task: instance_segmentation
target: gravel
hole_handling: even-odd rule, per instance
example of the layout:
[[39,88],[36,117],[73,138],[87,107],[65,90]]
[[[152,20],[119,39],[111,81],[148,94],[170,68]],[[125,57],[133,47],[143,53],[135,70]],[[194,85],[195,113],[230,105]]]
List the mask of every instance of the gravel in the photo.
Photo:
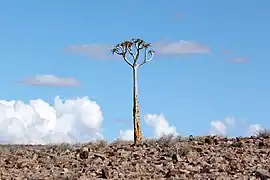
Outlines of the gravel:
[[156,179],[191,179],[196,180],[209,179],[218,180],[237,179],[241,180],[270,179],[270,137],[244,137],[230,138],[215,136],[194,137],[184,138],[167,136],[156,140],[154,139],[146,139],[140,144],[135,146],[131,141],[116,141],[110,144],[103,141],[74,145],[64,144],[40,146],[42,145],[0,145],[0,180],[20,180],[24,179],[43,180],[47,179],[54,180],[69,180],[120,179],[139,179],[143,180]]

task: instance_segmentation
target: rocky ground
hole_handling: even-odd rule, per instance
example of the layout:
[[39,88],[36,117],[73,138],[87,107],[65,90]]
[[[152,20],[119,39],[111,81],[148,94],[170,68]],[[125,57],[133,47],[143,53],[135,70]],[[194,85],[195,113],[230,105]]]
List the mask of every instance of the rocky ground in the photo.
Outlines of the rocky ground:
[[231,139],[223,137],[208,136],[204,137],[175,138],[174,140],[171,136],[166,136],[156,140],[145,140],[139,145],[135,146],[130,142],[119,141],[109,144],[103,141],[72,146],[67,144],[42,146],[4,145],[0,145],[0,180],[19,179],[26,179],[41,180],[48,179],[52,180],[77,179],[82,180],[93,179],[143,179],[147,180],[152,179],[183,179],[194,180],[198,179],[202,180],[211,179],[215,180],[236,179],[242,180],[249,179],[266,179],[270,178],[270,138],[267,136],[244,138],[235,138]]

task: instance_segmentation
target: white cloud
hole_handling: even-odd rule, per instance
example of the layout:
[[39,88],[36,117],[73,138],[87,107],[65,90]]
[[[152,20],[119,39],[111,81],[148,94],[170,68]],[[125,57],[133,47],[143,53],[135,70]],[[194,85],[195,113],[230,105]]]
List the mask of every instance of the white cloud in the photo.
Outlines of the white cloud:
[[[200,54],[209,53],[210,51],[209,47],[206,46],[195,42],[190,41],[180,40],[181,41],[169,42],[161,41],[153,42],[152,45],[153,49],[155,50],[157,55],[173,55],[192,54]],[[84,55],[97,60],[103,60],[122,59],[118,56],[112,55],[111,51],[110,51],[114,45],[112,43],[111,45],[107,44],[89,43],[91,44],[73,45],[67,48],[67,52]]]
[[125,140],[129,141],[130,140],[134,140],[134,131],[131,129],[126,130],[122,131],[124,130],[120,130],[120,134],[119,139],[121,140]]
[[169,42],[157,42],[153,43],[153,46],[158,55],[174,55],[191,54],[199,54],[210,53],[210,49],[208,46],[200,44],[195,42],[183,40],[179,40],[181,41]]
[[153,128],[154,132],[154,137],[157,138],[161,137],[163,135],[173,134],[174,135],[178,135],[178,133],[176,131],[176,127],[172,126],[170,126],[168,122],[165,118],[163,114],[148,114],[144,116],[144,118],[146,122],[146,124]]
[[234,117],[225,117],[224,121],[226,125],[232,127],[236,126],[236,121]]
[[227,126],[221,121],[211,121],[210,125],[211,127],[210,133],[214,135],[221,135],[225,136],[227,133]]
[[89,43],[91,44],[74,45],[67,48],[67,52],[73,53],[75,54],[79,54],[88,56],[88,57],[100,60],[109,60],[114,59],[117,57],[112,55],[111,50],[113,46],[114,45],[103,44],[93,43]]
[[255,135],[259,132],[258,131],[264,130],[264,128],[259,124],[251,124],[248,128],[248,132],[249,136]]
[[57,77],[53,75],[38,75],[34,77],[30,77],[25,79],[21,81],[18,82],[20,83],[30,85],[48,86],[77,86],[81,83],[74,78],[68,77]]
[[[170,126],[168,122],[165,118],[163,114],[146,114],[144,117],[146,124],[152,128],[154,132],[154,138],[159,138],[164,135],[168,135],[171,134],[175,136],[179,135],[176,130],[176,127],[172,126]],[[120,130],[120,134],[119,139],[124,140],[133,140],[134,138],[133,130],[131,129],[127,129],[129,130]]]
[[246,136],[256,135],[257,131],[265,129],[259,124],[249,124],[245,121],[238,120],[233,117],[225,117],[224,120],[219,120],[211,121],[210,124],[210,134],[214,135],[218,135],[227,136],[229,130],[233,130],[238,133],[236,134],[241,136],[243,135]]
[[146,124],[152,128],[153,128],[154,133],[154,137],[157,138],[161,137],[161,136],[170,134],[177,135],[179,134],[176,131],[176,127],[172,126],[170,126],[168,122],[165,118],[163,114],[148,114],[144,116],[144,121],[145,119]]
[[88,97],[66,100],[62,100],[56,96],[53,107],[41,99],[31,100],[28,105],[21,101],[10,101],[0,100],[0,143],[21,144],[38,144],[59,143],[66,142],[70,143],[81,142],[103,138],[101,126],[102,125],[103,117],[100,107],[97,103],[88,99]]
[[210,122],[210,134],[215,135],[219,135],[226,136],[228,134],[228,130],[232,130],[233,128],[237,128],[237,123],[241,123],[239,122],[241,121],[237,122],[237,120],[233,117],[228,116],[223,119],[225,120],[215,120]]

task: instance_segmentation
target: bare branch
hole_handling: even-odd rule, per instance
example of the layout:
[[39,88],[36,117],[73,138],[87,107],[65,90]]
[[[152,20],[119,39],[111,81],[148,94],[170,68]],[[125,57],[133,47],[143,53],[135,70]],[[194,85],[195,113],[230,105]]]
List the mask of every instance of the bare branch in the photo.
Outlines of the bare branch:
[[[120,45],[121,44],[117,44],[111,51],[112,51],[112,55],[113,54],[123,55],[124,53],[124,52]],[[120,51],[121,48],[121,52]]]
[[138,59],[140,52],[141,48],[142,50],[143,48],[142,44],[144,44],[144,41],[140,39],[133,39],[133,41],[135,44],[136,50],[136,54],[134,56],[134,63],[136,63]]
[[126,62],[126,63],[132,67],[132,63],[128,60],[126,56],[127,50],[127,43],[125,42],[120,43],[122,44],[118,44],[111,50],[113,54],[117,54],[123,56],[123,58]]
[[[147,53],[147,48],[145,48],[145,52],[144,61],[137,66],[139,67],[145,64],[146,63],[150,62],[152,60],[154,56],[155,51],[153,50],[149,50]],[[147,54],[151,56],[147,57]]]
[[133,67],[132,63],[128,60],[125,54],[124,53],[123,57],[127,64],[131,66],[132,67]]
[[[152,59],[154,55],[154,51],[152,50],[148,50],[148,48],[152,45],[149,43],[147,43],[143,40],[138,38],[136,39],[133,38],[131,41],[123,41],[122,43],[118,44],[111,50],[113,54],[117,54],[123,56],[123,57],[127,64],[131,66],[132,67],[137,67],[141,66],[146,63],[152,60]],[[140,54],[141,49],[145,49],[145,53],[143,62],[138,65],[137,64],[138,59]],[[133,59],[133,63],[130,62],[127,57],[127,52],[131,55]],[[133,50],[133,47],[135,47],[135,53],[131,50]]]
[[141,46],[143,46],[143,48],[147,48],[152,44],[149,43],[145,43]]
[[119,52],[119,51],[115,51],[114,50],[113,55],[114,53],[119,55],[123,55],[124,54]]
[[136,61],[137,62],[140,52],[140,51],[136,46],[136,52],[134,58],[134,63]]
[[136,47],[140,50],[143,49],[144,41],[139,39],[138,42],[138,47]]
[[125,55],[127,51],[126,47],[124,43],[121,43],[119,46],[121,49],[124,55]]
[[126,41],[127,45],[127,49],[129,53],[133,58],[134,60],[135,58],[135,57],[132,51],[132,47],[134,43],[132,42]]
[[132,47],[128,48],[127,49],[129,53],[133,58],[134,60],[135,58],[135,57],[132,51]]
[[131,66],[132,67],[133,67],[132,63],[127,59],[126,54],[129,46],[130,47],[131,46],[130,42],[126,41],[125,41],[123,42],[122,42],[120,46],[123,52],[123,57],[127,64]]

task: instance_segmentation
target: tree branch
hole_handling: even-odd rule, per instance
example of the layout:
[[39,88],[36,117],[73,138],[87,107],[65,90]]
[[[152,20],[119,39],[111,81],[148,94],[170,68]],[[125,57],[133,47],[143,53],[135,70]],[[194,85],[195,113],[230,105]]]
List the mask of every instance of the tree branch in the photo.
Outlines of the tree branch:
[[136,60],[136,63],[139,56],[139,50],[136,46],[136,52],[134,58],[134,63]]
[[[118,45],[120,44],[116,45],[116,47],[112,49],[112,53],[114,54],[115,53],[119,55],[123,56],[123,57],[126,62],[126,63],[132,67],[132,63],[128,60],[126,56],[126,51],[127,53],[126,49],[125,49],[120,45]],[[121,49],[121,52],[119,52],[119,49]]]
[[133,58],[134,60],[135,58],[135,57],[132,51],[132,46],[128,47],[127,49],[129,53]]
[[[149,62],[153,59],[154,55],[155,52],[153,50],[149,50],[147,53],[147,46],[145,49],[144,61],[138,65],[138,67],[143,66],[141,65],[145,65],[144,64]],[[150,54],[150,57],[147,58],[147,54]]]
[[123,53],[115,52],[115,53],[119,55],[123,55]]
[[122,55],[127,64],[131,66],[132,67],[133,67],[132,63],[127,59],[126,55],[128,47],[126,46],[124,47],[120,46],[121,50],[122,48],[123,55]]
[[121,45],[118,46],[121,48],[123,54],[126,54],[127,50],[126,52],[126,48],[125,48]]
[[134,45],[136,49],[136,53],[134,55],[132,52],[132,54],[134,61],[134,65],[135,65],[138,59],[140,52],[140,51],[143,47],[144,41],[140,39],[137,38],[137,39],[134,38],[131,40]]
[[142,40],[137,40],[135,45],[136,49],[136,53],[134,57],[134,62],[136,63],[138,59],[140,52],[140,50],[144,47],[142,46],[141,46],[143,42]]
[[[112,49],[112,53],[113,53],[123,56],[123,57],[127,64],[131,66],[132,67],[136,67],[136,68],[143,65],[144,64],[151,61],[154,55],[154,51],[152,50],[148,50],[148,48],[150,45],[150,43],[143,42],[145,41],[141,39],[136,38],[138,39],[133,39],[130,41],[123,41],[122,43],[118,44]],[[143,62],[137,64],[138,59],[140,54],[140,50],[143,50],[141,49],[145,49],[145,53]],[[130,62],[127,57],[127,53],[131,55],[133,59],[133,63]],[[135,52],[131,51],[133,50],[133,46],[136,48]]]
[[[124,52],[120,45],[121,44],[118,44],[111,50],[114,55],[115,53],[119,55],[123,55],[124,53]],[[122,52],[119,52],[120,48],[121,48]]]
[[127,59],[126,54],[124,54],[123,57],[127,64],[131,66],[132,67],[133,67],[132,63]]

